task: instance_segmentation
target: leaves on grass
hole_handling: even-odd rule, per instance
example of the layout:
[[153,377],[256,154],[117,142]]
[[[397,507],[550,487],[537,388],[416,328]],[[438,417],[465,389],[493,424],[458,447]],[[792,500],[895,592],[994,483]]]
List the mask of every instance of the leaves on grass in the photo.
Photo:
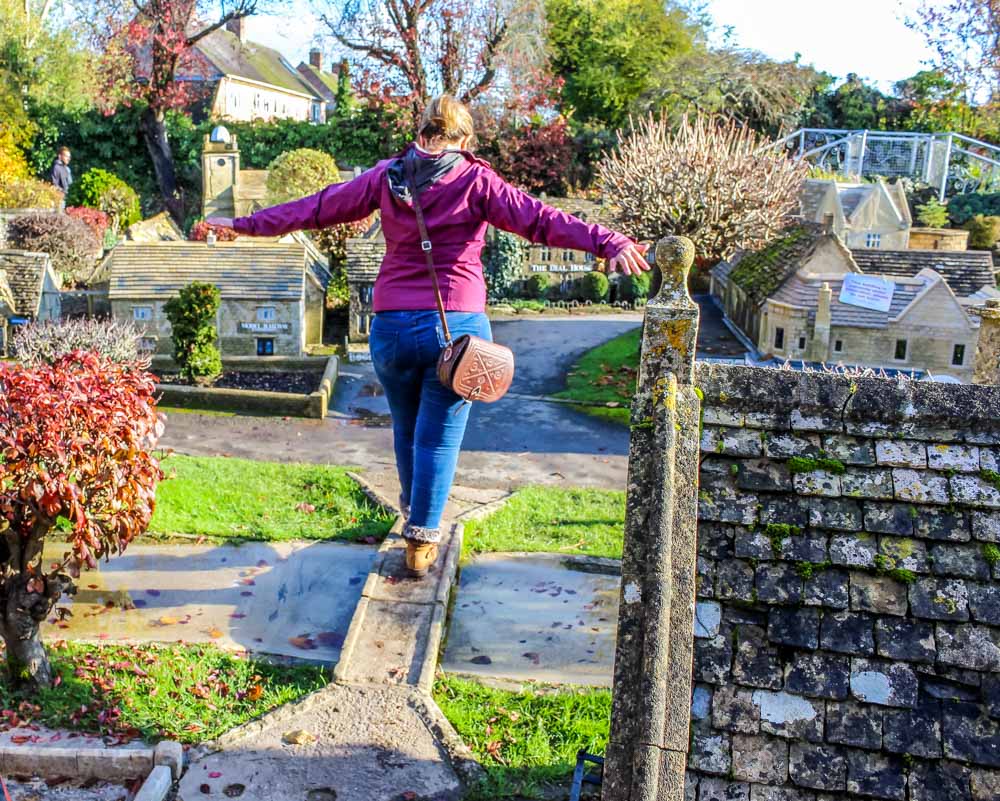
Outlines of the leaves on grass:
[[312,504],[306,502],[302,502],[296,506],[296,510],[303,513],[310,514],[314,513],[316,511],[316,507]]

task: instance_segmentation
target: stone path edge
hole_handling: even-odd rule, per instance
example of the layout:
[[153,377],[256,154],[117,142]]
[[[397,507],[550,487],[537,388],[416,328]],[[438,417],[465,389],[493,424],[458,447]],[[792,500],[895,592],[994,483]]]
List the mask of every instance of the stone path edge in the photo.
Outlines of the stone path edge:
[[166,766],[174,778],[180,777],[183,761],[183,748],[177,741],[164,740],[152,748],[33,747],[29,744],[14,746],[0,746],[0,772],[9,775],[34,775],[46,778],[61,776],[108,781],[120,781],[146,777],[158,766]]

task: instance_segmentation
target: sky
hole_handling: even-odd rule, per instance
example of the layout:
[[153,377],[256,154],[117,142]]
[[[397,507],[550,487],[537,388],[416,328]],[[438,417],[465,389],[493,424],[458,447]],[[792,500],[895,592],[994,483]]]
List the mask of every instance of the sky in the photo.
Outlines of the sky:
[[[931,55],[920,35],[906,27],[905,20],[920,4],[921,0],[831,0],[825,3],[812,3],[801,0],[708,0],[708,9],[719,29],[731,28],[731,41],[740,46],[760,50],[772,59],[787,60],[799,52],[802,61],[841,79],[853,71],[888,92],[895,81],[908,77],[923,68]],[[289,0],[280,14],[255,16],[248,19],[248,38],[279,50],[294,64],[307,60],[310,47],[315,45],[317,35],[322,36],[326,26],[313,15],[309,0]],[[946,0],[930,0],[939,4]]]

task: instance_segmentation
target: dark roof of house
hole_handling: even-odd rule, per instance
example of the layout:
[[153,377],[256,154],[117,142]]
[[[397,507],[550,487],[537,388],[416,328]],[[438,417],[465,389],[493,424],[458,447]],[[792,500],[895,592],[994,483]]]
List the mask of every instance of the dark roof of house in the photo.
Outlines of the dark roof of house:
[[0,254],[0,270],[4,271],[7,287],[15,310],[19,315],[34,316],[38,313],[47,270],[51,272],[51,261],[48,254],[23,251],[3,250]]
[[338,77],[336,73],[324,71],[304,62],[298,65],[297,70],[305,81],[311,86],[313,90],[330,103],[334,101],[337,91]]
[[831,325],[870,328],[885,328],[891,319],[895,318],[905,310],[928,284],[930,280],[925,278],[896,281],[889,312],[883,312],[840,303],[839,298],[844,279],[803,280],[799,275],[792,275],[770,299],[777,302],[785,303],[809,310],[809,319],[813,320],[818,304],[818,294],[822,283],[828,283],[832,291],[831,306]]
[[728,272],[729,279],[743,290],[751,300],[760,303],[782,285],[801,265],[813,251],[820,240],[831,235],[825,232],[822,226],[810,224],[801,224],[785,230],[782,234],[759,250],[746,253]]
[[248,41],[241,42],[238,36],[223,27],[199,40],[195,47],[219,71],[220,75],[234,75],[311,96],[316,96],[316,91],[278,51],[257,43]]
[[883,275],[893,277],[912,277],[925,268],[933,269],[941,275],[958,298],[970,297],[985,286],[996,287],[996,281],[991,253],[984,251],[901,250],[897,251],[872,249],[857,249],[851,251],[852,257],[863,273]]
[[236,300],[249,298],[294,301],[301,298],[307,273],[325,289],[330,277],[325,260],[312,246],[297,239],[291,241],[264,241],[244,240],[208,245],[203,242],[160,242],[156,243],[122,242],[111,253],[109,297],[113,299],[167,299],[174,296],[185,286],[195,281],[212,283],[219,288],[222,298]]

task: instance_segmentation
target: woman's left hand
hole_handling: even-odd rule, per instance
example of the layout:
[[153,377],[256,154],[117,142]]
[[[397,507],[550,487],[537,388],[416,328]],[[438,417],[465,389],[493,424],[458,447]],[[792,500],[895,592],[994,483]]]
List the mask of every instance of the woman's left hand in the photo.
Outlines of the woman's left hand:
[[608,272],[618,270],[627,275],[631,274],[638,275],[652,268],[644,256],[650,246],[642,244],[632,244],[618,255],[608,261]]

